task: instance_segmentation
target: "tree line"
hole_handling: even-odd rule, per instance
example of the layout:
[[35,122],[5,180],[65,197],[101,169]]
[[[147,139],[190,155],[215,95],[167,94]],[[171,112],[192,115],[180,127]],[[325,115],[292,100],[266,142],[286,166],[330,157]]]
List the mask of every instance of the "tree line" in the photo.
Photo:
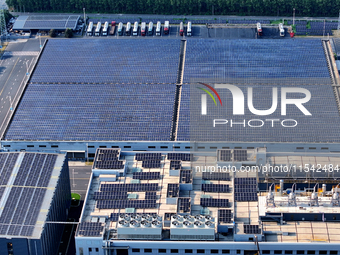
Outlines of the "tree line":
[[6,0],[7,5],[14,11],[37,12],[68,12],[81,13],[85,7],[87,12],[98,13],[152,14],[173,15],[252,15],[275,16],[292,16],[294,7],[296,16],[319,16],[334,17],[339,15],[340,4],[340,0]]

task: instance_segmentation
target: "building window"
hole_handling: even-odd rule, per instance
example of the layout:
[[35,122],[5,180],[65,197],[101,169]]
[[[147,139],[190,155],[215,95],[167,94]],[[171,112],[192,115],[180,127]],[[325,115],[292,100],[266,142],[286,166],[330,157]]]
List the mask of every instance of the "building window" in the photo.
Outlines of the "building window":
[[185,253],[193,253],[193,250],[191,249],[185,249]]
[[155,149],[157,147],[155,146],[148,146],[149,149]]
[[166,249],[160,249],[159,248],[158,253],[166,253]]
[[[241,254],[241,250],[237,250],[237,254]],[[238,147],[241,149],[242,149],[242,147]],[[236,147],[235,146],[235,148],[236,148]]]
[[171,253],[178,253],[178,249],[171,249]]
[[293,254],[293,251],[291,250],[287,250],[286,249],[285,254]]
[[133,253],[139,253],[140,251],[140,249],[134,248],[132,250]]
[[270,254],[270,250],[264,250],[263,249],[262,254]]
[[205,251],[206,250],[201,249],[197,250],[197,253],[205,253]]
[[230,250],[222,250],[222,254],[230,254]]
[[297,250],[297,254],[304,254],[304,250]]
[[307,254],[315,254],[315,251],[313,250],[309,250],[308,249]]
[[80,255],[84,255],[83,248],[79,248],[79,253]]
[[7,245],[8,255],[13,255],[13,244],[11,243],[7,243]]
[[51,148],[58,148],[58,145],[51,145]]
[[274,250],[274,254],[282,254],[282,250]]
[[27,147],[34,147],[34,145],[27,145]]
[[46,147],[46,145],[39,145],[39,147]]
[[92,252],[92,248],[89,248],[89,252]]
[[160,146],[161,149],[168,149],[168,146]]
[[144,249],[144,253],[152,253],[152,249]]
[[107,146],[99,146],[99,148],[107,148]]
[[218,254],[220,252],[218,250],[214,249],[212,251],[211,249],[211,254]]
[[327,251],[319,251],[319,253],[320,255],[324,255],[327,254]]
[[335,250],[331,250],[333,251],[330,251],[330,255],[337,255],[338,253],[339,252]]
[[131,148],[131,146],[124,146],[124,148]]
[[99,252],[99,248],[96,248],[96,252]]

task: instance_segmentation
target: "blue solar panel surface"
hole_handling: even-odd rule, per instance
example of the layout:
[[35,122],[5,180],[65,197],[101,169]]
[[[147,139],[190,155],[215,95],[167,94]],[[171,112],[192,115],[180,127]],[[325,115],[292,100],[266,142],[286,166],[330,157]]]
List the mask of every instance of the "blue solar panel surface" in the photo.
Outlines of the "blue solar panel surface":
[[165,141],[170,139],[175,91],[175,86],[160,84],[87,84],[29,84],[6,134],[6,139],[59,140],[134,140]]
[[47,82],[84,83],[176,83],[180,44],[178,40],[159,40],[155,39],[145,40],[134,40],[124,39],[112,41],[108,40],[83,40],[72,39],[68,40],[50,40],[47,44],[37,66],[31,81],[47,83]]
[[[237,141],[260,142],[340,142],[340,136],[338,128],[340,123],[338,110],[336,105],[321,40],[216,40],[190,40],[187,44],[184,81],[193,83],[193,85],[183,84],[178,127],[178,141]],[[278,107],[274,113],[265,117],[264,119],[294,119],[298,121],[298,126],[294,128],[285,128],[280,125],[274,128],[269,125],[259,128],[253,128],[236,125],[232,128],[228,125],[220,125],[213,127],[213,119],[232,119],[236,122],[262,117],[253,114],[249,111],[245,101],[245,116],[236,116],[232,114],[233,101],[231,93],[226,89],[215,89],[222,99],[223,107],[219,105],[215,106],[213,100],[208,96],[207,103],[207,115],[201,116],[201,98],[202,92],[198,87],[206,87],[196,82],[205,82],[212,86],[216,83],[226,83],[233,84],[240,88],[247,99],[247,88],[252,86],[254,93],[254,109],[269,109],[272,104],[272,87],[277,87],[279,91],[278,96]],[[280,91],[281,87],[300,87],[308,89],[313,96],[306,106],[313,116],[305,116],[296,106],[288,105],[287,116],[281,116],[280,99]]]
[[[33,232],[41,207],[51,176],[56,160],[57,156],[49,154],[29,153],[24,155],[7,199],[0,217],[0,235],[27,236],[31,236]],[[0,158],[7,162],[4,166],[11,171],[4,171],[4,167],[2,170],[1,175],[1,186],[6,184],[14,166],[19,154],[17,153],[6,153],[0,154]],[[5,190],[0,189],[0,193]],[[6,173],[4,177],[2,173]],[[0,164],[0,171],[1,169],[1,162]],[[7,161],[5,160],[7,156]]]

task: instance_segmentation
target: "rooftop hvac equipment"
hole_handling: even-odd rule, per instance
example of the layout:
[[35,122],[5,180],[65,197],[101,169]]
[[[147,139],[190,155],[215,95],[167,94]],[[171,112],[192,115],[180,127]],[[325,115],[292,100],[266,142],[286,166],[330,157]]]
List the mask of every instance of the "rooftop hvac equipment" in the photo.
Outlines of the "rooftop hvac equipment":
[[184,221],[183,223],[183,227],[190,228],[194,227],[193,226],[193,223],[189,221]]
[[129,227],[129,222],[125,220],[121,220],[118,222],[119,226],[120,227]]
[[141,226],[144,227],[151,227],[151,222],[150,222],[146,220],[142,220],[141,222]]
[[182,222],[175,220],[172,221],[170,227],[170,239],[173,240],[215,240],[215,227],[216,223],[214,222],[214,218],[210,216],[206,217],[199,215],[194,216],[186,215],[183,217],[184,221]]
[[331,200],[331,205],[334,206],[339,206],[340,204],[340,197],[338,192],[338,188],[340,184],[340,182],[335,188],[334,190],[333,188],[333,192]]
[[177,214],[176,214],[172,216],[172,220],[175,220],[181,222],[183,221],[183,217]]
[[130,225],[135,227],[139,227],[140,226],[140,222],[136,220],[132,220],[131,222],[130,220]]
[[160,221],[156,220],[154,220],[154,222],[153,220],[151,224],[153,228],[161,228],[162,227],[162,223]]
[[195,220],[196,219],[192,216],[190,215],[186,215],[182,217],[185,219],[183,220],[190,222],[194,222]]
[[141,220],[141,216],[138,214],[133,214],[132,216],[131,214],[131,219],[133,219],[139,221]]
[[159,215],[154,214],[153,216],[152,214],[152,218],[153,220],[162,221],[162,217]]
[[152,216],[148,214],[143,214],[141,218],[142,218],[142,220],[152,221]]
[[171,227],[179,228],[183,226],[183,224],[182,223],[177,221],[173,221],[172,223],[171,221]]
[[130,221],[131,219],[130,215],[128,214],[120,214],[119,216],[119,220],[121,220]]
[[294,183],[292,187],[292,191],[289,193],[288,198],[288,206],[294,206],[298,205],[296,203],[296,196],[294,190],[295,192],[294,188],[296,187],[296,183]]
[[314,187],[313,191],[310,197],[310,206],[319,206],[318,199],[318,195],[316,187],[318,186],[319,188],[319,184],[317,182]]
[[273,192],[272,194],[272,189],[273,185],[275,185],[273,182],[269,188],[268,195],[267,193],[266,200],[266,206],[271,206],[275,207],[274,196]]

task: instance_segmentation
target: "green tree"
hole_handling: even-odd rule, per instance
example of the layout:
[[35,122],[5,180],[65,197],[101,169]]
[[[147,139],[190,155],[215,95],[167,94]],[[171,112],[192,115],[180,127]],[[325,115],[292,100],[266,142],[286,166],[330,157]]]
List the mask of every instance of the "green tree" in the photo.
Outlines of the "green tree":
[[52,37],[52,38],[57,36],[57,33],[55,29],[51,29],[49,32],[49,36]]
[[72,29],[67,28],[65,31],[65,37],[68,38],[69,38],[73,37],[73,33]]

